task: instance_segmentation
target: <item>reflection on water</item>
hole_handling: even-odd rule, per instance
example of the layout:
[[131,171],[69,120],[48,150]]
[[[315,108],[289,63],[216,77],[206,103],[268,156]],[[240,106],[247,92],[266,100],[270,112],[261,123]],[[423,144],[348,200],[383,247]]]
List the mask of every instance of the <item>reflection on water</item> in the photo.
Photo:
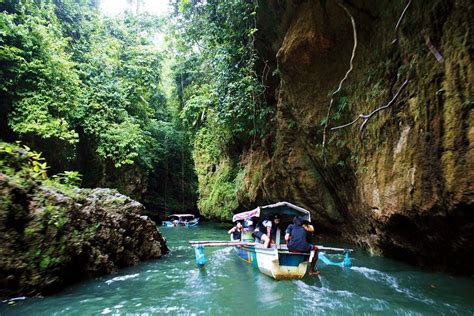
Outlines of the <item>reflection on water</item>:
[[354,254],[354,267],[350,270],[320,265],[321,273],[320,277],[306,277],[302,280],[276,281],[260,273],[233,254],[233,248],[206,248],[207,263],[204,268],[196,267],[193,249],[187,244],[187,240],[227,239],[226,227],[208,224],[193,228],[162,228],[172,252],[164,259],[145,262],[136,267],[124,269],[116,274],[87,281],[71,287],[52,297],[17,299],[12,306],[5,302],[0,305],[0,315],[141,315],[164,314],[195,315],[204,314],[249,315],[305,315],[317,313],[327,313],[335,315],[372,314],[408,315],[445,314],[473,315],[474,311],[472,296],[474,289],[474,280],[424,272],[413,267],[379,257],[371,257],[360,250]]

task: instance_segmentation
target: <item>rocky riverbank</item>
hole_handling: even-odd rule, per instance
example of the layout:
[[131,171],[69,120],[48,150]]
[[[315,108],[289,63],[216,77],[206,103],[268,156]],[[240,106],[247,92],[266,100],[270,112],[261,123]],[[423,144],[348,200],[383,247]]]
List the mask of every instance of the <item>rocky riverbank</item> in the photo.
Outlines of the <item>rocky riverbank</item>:
[[21,148],[0,143],[0,297],[7,297],[25,295],[51,294],[72,283],[84,279],[114,272],[123,267],[134,265],[143,260],[161,257],[168,252],[166,242],[157,229],[155,223],[143,214],[144,206],[114,190],[106,189],[81,189],[38,177],[38,168],[31,168],[34,159],[31,153]]

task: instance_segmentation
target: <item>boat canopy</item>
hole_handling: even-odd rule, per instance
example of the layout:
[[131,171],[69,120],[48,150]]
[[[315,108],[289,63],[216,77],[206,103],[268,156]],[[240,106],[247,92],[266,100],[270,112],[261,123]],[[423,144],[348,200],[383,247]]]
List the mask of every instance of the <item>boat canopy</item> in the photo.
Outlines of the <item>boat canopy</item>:
[[233,217],[233,222],[240,220],[244,220],[253,217],[260,217],[264,218],[273,214],[286,215],[290,217],[299,216],[304,220],[311,222],[310,216],[310,212],[307,210],[297,206],[288,202],[279,202],[274,204],[258,207],[252,210],[236,214]]

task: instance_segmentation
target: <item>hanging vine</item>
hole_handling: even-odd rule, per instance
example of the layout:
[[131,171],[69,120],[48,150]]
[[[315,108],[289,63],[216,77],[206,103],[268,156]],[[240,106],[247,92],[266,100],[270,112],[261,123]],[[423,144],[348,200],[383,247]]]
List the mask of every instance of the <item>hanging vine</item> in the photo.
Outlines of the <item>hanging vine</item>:
[[362,120],[362,123],[360,127],[359,131],[362,135],[364,129],[365,129],[367,122],[376,114],[380,111],[386,109],[391,106],[392,106],[400,94],[401,91],[405,88],[409,81],[409,80],[410,79],[406,78],[399,88],[399,89],[391,99],[389,102],[384,105],[377,108],[368,114],[359,114],[352,122],[342,125],[330,128],[332,129],[330,130],[335,130],[344,128],[350,126],[354,124],[360,119]]
[[324,152],[325,148],[327,128],[328,126],[331,109],[334,102],[334,98],[336,94],[338,94],[341,90],[343,82],[348,78],[348,76],[353,69],[353,60],[354,60],[357,47],[357,33],[355,19],[344,5],[337,0],[337,3],[346,13],[350,18],[352,26],[353,32],[353,36],[354,42],[351,56],[350,61],[349,69],[346,71],[345,75],[339,83],[338,87],[331,95],[331,99],[329,104],[327,113],[324,124],[323,133],[322,147]]
[[394,40],[393,38],[392,44],[395,44],[398,40],[398,30],[401,23],[404,17],[407,10],[411,4],[412,0],[408,0],[408,2],[405,7],[400,16],[395,27],[394,36]]
[[[334,127],[330,129],[331,131],[340,129],[348,127],[354,124],[360,120],[362,120],[359,130],[359,135],[362,136],[363,132],[366,127],[368,122],[375,114],[392,106],[395,102],[402,91],[407,85],[409,81],[409,74],[408,74],[396,93],[392,97],[386,104],[379,107],[367,114],[360,113],[354,120],[346,124],[341,125]],[[394,44],[398,41],[398,30],[403,19],[408,9],[411,4],[412,0],[408,0],[396,24],[394,32],[395,36],[391,43]],[[440,61],[439,56],[442,57],[436,49],[432,49],[429,44],[430,44],[429,37],[425,36],[426,42],[435,57]],[[325,128],[323,134],[323,150],[324,146],[326,134],[326,127],[327,127],[330,109],[333,101],[332,97],[326,120]],[[338,89],[332,94],[339,92],[342,82],[341,82]],[[353,23],[354,33],[355,35],[355,27]],[[352,58],[351,60],[351,66],[350,71],[352,67]],[[343,80],[347,77],[347,72],[346,75]],[[347,10],[345,11],[349,14]],[[354,48],[353,52],[356,50]],[[353,20],[352,15],[351,18]]]

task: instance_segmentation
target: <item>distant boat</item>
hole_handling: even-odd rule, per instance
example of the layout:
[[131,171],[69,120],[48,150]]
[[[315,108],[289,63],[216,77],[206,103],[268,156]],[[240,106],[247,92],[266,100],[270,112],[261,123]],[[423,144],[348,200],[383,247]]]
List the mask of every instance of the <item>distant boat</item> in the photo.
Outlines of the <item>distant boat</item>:
[[199,217],[195,217],[195,215],[191,214],[170,214],[165,221],[162,221],[162,226],[169,227],[176,227],[178,226],[193,227],[199,224]]

